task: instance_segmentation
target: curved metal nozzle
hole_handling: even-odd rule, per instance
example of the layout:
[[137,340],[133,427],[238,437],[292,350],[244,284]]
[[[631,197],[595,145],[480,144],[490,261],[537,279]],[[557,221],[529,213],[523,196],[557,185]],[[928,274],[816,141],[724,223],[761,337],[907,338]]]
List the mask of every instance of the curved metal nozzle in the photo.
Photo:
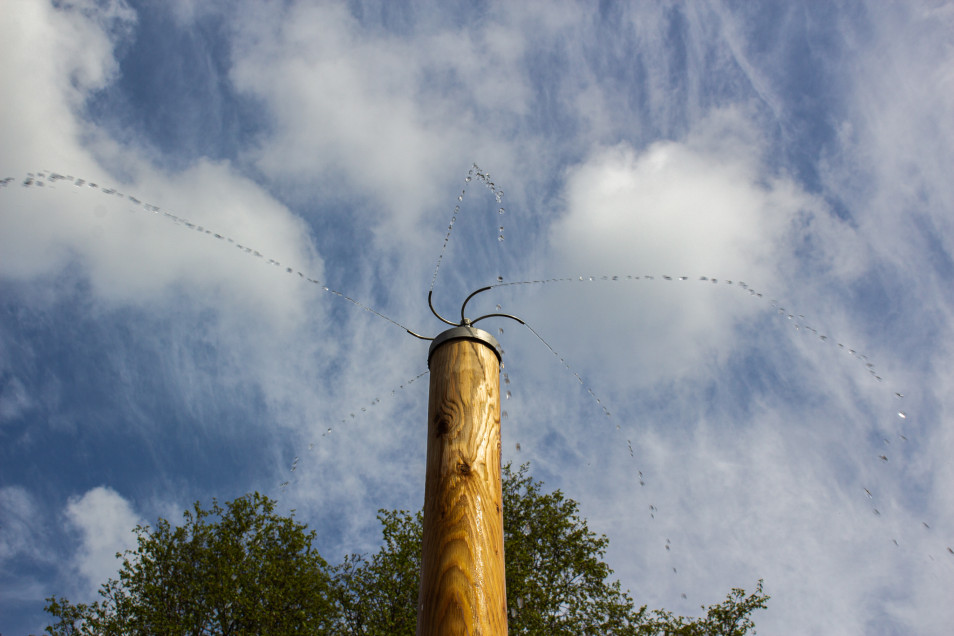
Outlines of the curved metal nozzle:
[[490,286],[486,286],[475,291],[468,295],[464,301],[461,307],[461,325],[467,324],[467,323],[472,321],[468,321],[465,316],[465,309],[467,304],[474,296],[488,290],[492,288]]
[[482,320],[486,318],[496,317],[507,318],[511,319],[521,324],[526,324],[523,320],[513,315],[501,313],[491,313],[469,321],[469,324],[473,325]]
[[458,324],[450,321],[441,316],[436,310],[433,305],[432,301],[433,289],[428,294],[428,304],[432,312],[438,319],[447,324],[454,326],[458,326]]
[[465,309],[468,302],[476,295],[485,291],[492,289],[492,286],[486,286],[471,293],[465,300],[461,308],[461,313],[462,325],[467,324],[472,325],[485,318],[496,317],[508,318],[516,321],[521,324],[525,324],[525,322],[517,317],[509,314],[495,313],[487,314],[472,320],[467,319],[465,316]]

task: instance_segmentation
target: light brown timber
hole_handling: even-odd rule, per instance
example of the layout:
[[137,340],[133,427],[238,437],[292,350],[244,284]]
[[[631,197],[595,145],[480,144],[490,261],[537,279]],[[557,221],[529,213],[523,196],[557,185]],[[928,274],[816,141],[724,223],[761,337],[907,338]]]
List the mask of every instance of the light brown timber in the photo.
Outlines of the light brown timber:
[[431,355],[422,563],[417,630],[417,636],[494,636],[507,634],[501,476],[499,359],[487,344],[466,340],[453,340],[439,346]]

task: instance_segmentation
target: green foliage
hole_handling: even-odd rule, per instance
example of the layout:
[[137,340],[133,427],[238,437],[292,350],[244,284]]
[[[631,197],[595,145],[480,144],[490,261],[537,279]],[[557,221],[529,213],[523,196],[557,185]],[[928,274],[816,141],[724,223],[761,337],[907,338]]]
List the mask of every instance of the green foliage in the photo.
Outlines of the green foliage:
[[753,611],[766,608],[769,596],[763,594],[763,581],[759,580],[756,591],[746,597],[744,589],[733,588],[725,600],[720,604],[708,606],[706,617],[698,618],[677,617],[665,610],[654,610],[648,618],[641,633],[652,634],[662,634],[676,636],[742,636],[752,629],[754,634],[754,623],[750,616]]
[[335,599],[338,604],[342,633],[369,636],[413,635],[416,631],[418,590],[420,581],[423,523],[422,513],[411,514],[405,511],[381,511],[378,515],[382,528],[384,542],[380,550],[368,559],[361,555],[348,555],[342,563],[334,568]]
[[[422,537],[422,514],[403,511],[379,511],[384,543],[375,555],[347,555],[341,564],[331,567],[312,549],[314,534],[291,518],[275,515],[273,501],[256,493],[206,511],[196,503],[179,528],[160,518],[155,529],[137,526],[138,548],[125,554],[118,580],[109,580],[100,589],[101,600],[86,606],[51,597],[46,609],[58,621],[45,629],[52,636],[73,636],[127,634],[318,634],[379,636],[415,634]],[[709,606],[704,618],[680,617],[664,610],[637,609],[603,560],[609,540],[590,531],[579,513],[579,505],[559,492],[543,493],[541,483],[530,478],[526,464],[514,472],[509,465],[503,468],[504,529],[509,633],[537,635],[621,634],[645,636],[714,634],[740,636],[755,627],[750,614],[767,606],[761,580],[752,595],[734,588],[721,604]]]
[[125,553],[118,581],[111,579],[99,590],[102,600],[88,606],[71,604],[53,596],[46,610],[60,620],[45,630],[50,635],[91,634],[287,634],[320,633],[330,628],[333,615],[327,564],[312,547],[315,532],[306,532],[306,526],[274,513],[274,502],[256,493],[231,501],[224,509],[214,502],[211,510],[204,510],[197,504],[184,514],[184,525],[177,527],[160,518],[155,529],[137,526],[138,549]]
[[526,464],[514,473],[509,465],[504,467],[503,497],[505,510],[504,526],[507,598],[510,615],[509,631],[514,634],[595,634],[632,633],[632,627],[642,621],[642,611],[636,612],[631,598],[621,590],[619,582],[608,583],[612,570],[602,560],[609,542],[605,536],[596,536],[579,515],[579,503],[564,497],[559,490],[546,494],[541,492],[542,484],[528,476]]

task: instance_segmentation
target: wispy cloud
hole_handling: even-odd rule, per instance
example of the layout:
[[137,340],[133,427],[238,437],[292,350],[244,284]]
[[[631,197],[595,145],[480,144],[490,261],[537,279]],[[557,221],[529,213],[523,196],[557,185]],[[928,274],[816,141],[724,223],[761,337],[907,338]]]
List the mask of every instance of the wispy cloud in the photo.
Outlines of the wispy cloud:
[[97,487],[76,498],[70,498],[64,512],[67,520],[80,534],[80,546],[74,556],[73,566],[92,591],[98,590],[100,585],[109,578],[117,579],[121,562],[116,555],[135,546],[135,536],[132,531],[141,520],[128,501],[110,488]]

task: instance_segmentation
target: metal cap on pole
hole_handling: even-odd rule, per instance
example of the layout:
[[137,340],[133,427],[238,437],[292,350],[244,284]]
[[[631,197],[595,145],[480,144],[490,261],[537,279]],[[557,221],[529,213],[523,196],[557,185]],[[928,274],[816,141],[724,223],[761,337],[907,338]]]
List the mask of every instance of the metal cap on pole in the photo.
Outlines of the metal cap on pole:
[[428,367],[430,368],[431,359],[435,351],[443,344],[455,340],[466,340],[485,344],[493,350],[499,362],[502,360],[502,350],[497,340],[489,333],[483,330],[466,325],[452,328],[445,331],[436,336],[429,347],[428,356]]

